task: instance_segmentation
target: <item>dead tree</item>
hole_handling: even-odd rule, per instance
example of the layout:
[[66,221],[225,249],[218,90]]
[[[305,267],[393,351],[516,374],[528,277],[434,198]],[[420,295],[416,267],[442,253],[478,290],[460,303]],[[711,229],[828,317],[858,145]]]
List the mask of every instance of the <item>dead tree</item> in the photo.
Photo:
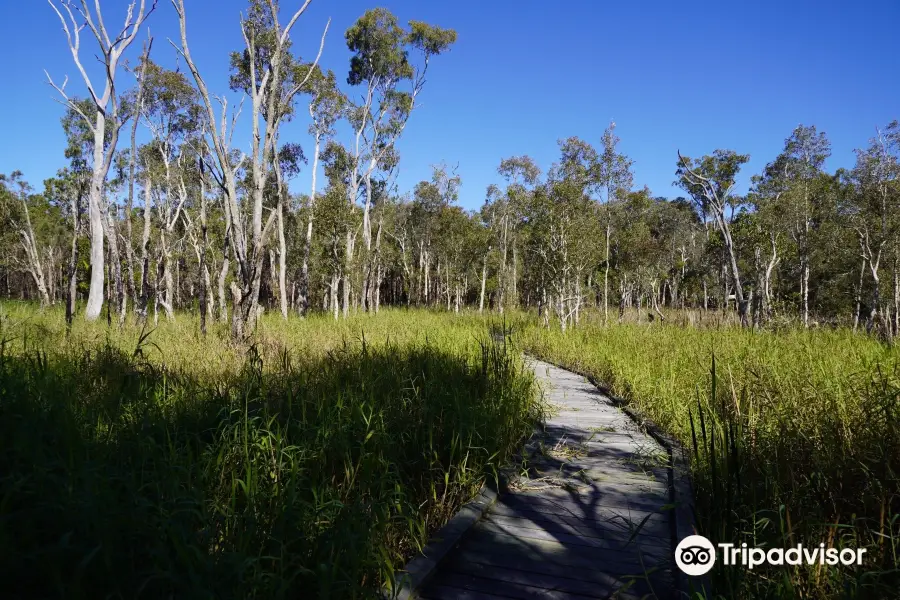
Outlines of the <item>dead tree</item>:
[[[100,316],[104,297],[104,234],[108,228],[105,215],[108,209],[104,194],[106,180],[116,148],[119,132],[127,116],[120,113],[119,100],[116,96],[115,77],[120,59],[136,37],[142,24],[155,9],[157,0],[146,11],[146,0],[141,0],[139,8],[135,14],[136,1],[129,4],[123,27],[114,37],[110,37],[103,20],[99,0],[95,0],[94,13],[89,9],[87,0],[82,0],[77,4],[72,0],[60,0],[61,7],[67,14],[68,20],[52,0],[48,0],[61,22],[76,66],[82,76],[95,110],[93,114],[86,113],[65,91],[68,76],[59,87],[45,70],[49,83],[62,95],[64,104],[82,117],[93,135],[93,162],[89,202],[89,217],[91,248],[91,273],[88,299],[85,316],[89,320],[94,320]],[[80,56],[81,30],[88,27],[100,46],[99,60],[104,66],[104,91],[99,94],[82,64]],[[120,311],[124,298],[120,269],[113,269],[119,278],[116,284]],[[78,24],[75,13],[84,18],[84,23]],[[112,230],[110,241],[112,246],[116,238]]]

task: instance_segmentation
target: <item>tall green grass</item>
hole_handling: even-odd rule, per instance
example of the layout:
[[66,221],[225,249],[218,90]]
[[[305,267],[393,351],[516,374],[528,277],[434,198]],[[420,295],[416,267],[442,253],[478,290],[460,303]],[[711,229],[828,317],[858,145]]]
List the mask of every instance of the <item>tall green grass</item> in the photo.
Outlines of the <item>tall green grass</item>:
[[845,330],[755,332],[732,328],[705,329],[658,323],[648,324],[585,325],[565,335],[535,327],[523,330],[524,347],[539,356],[593,376],[680,440],[692,456],[698,528],[714,542],[734,542],[763,547],[816,546],[821,542],[838,547],[867,547],[863,568],[787,566],[746,570],[718,565],[711,573],[717,598],[866,598],[897,597],[900,542],[900,380],[897,350]]
[[398,312],[335,323],[322,318],[286,324],[267,317],[253,345],[237,347],[215,332],[202,339],[186,316],[152,331],[129,327],[122,331],[79,323],[67,334],[60,314],[7,306],[0,318],[0,569],[6,598],[371,598],[447,519],[513,454],[540,415],[533,378],[514,349],[491,340],[485,320]]

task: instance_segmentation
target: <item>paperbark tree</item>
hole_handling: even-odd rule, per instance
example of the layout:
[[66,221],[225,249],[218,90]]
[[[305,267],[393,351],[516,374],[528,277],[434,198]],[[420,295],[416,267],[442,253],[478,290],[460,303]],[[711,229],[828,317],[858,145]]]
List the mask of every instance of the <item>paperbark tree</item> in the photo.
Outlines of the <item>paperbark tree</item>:
[[799,125],[785,142],[783,153],[775,161],[785,178],[786,186],[780,202],[784,211],[782,218],[786,217],[792,221],[790,233],[796,244],[799,263],[800,310],[802,322],[805,327],[809,325],[809,287],[811,264],[811,256],[813,247],[811,238],[813,225],[817,211],[819,191],[816,184],[825,161],[831,154],[830,143],[823,132],[817,132],[816,127]]
[[742,285],[739,267],[730,225],[730,216],[725,213],[730,209],[734,213],[733,191],[736,177],[742,165],[749,161],[749,155],[742,155],[730,150],[716,150],[713,154],[692,161],[678,153],[679,161],[676,172],[678,179],[676,183],[690,195],[701,214],[712,217],[723,239],[739,315],[743,326],[748,326],[748,302]]
[[306,162],[306,159],[301,148],[298,144],[286,144],[279,149],[274,162],[274,166],[278,199],[276,207],[276,224],[278,239],[278,262],[277,285],[280,309],[283,319],[288,319],[288,297],[286,281],[286,269],[287,251],[284,224],[284,212],[290,209],[290,198],[288,190],[287,181],[299,174],[301,163]]
[[[364,186],[362,233],[365,252],[363,289],[373,289],[379,283],[370,281],[376,268],[372,251],[373,242],[371,216],[373,197],[373,174],[392,157],[395,145],[406,126],[426,81],[425,77],[431,57],[447,51],[456,40],[456,32],[416,21],[409,21],[409,32],[400,27],[395,16],[383,7],[367,11],[345,34],[348,48],[353,52],[347,82],[352,86],[364,86],[365,91],[361,103],[351,105],[346,114],[354,132],[354,140],[348,193],[350,202],[355,204]],[[409,50],[414,50],[423,57],[421,66],[413,65],[409,60]],[[347,235],[347,255],[351,254],[352,239]],[[345,291],[345,301],[349,301],[349,294]],[[405,85],[410,85],[408,90],[400,89]],[[345,305],[344,315],[349,311]]]
[[161,294],[156,295],[155,302],[163,306],[167,319],[174,319],[175,298],[172,251],[170,240],[181,217],[181,212],[188,199],[185,184],[186,170],[192,170],[192,159],[187,158],[187,154],[194,154],[187,140],[199,134],[198,124],[201,112],[196,93],[183,73],[164,69],[148,60],[141,67],[143,118],[154,137],[145,156],[150,175],[160,179],[155,204],[159,225],[158,252],[161,263],[158,269],[163,286]]
[[149,58],[153,40],[151,36],[144,46],[144,51],[138,66],[134,71],[137,81],[137,88],[134,103],[130,144],[128,190],[125,215],[126,229],[126,253],[128,290],[137,313],[138,307],[139,291],[135,283],[133,238],[132,217],[134,202],[137,164],[137,134],[140,117],[143,113],[144,97],[146,78],[144,70],[149,63]]
[[865,150],[857,150],[857,162],[850,176],[857,186],[850,203],[850,218],[857,235],[862,260],[869,268],[872,279],[872,291],[870,311],[867,323],[868,331],[881,326],[881,334],[889,335],[889,324],[882,306],[881,289],[881,271],[882,259],[892,243],[897,245],[900,232],[900,123],[894,121],[884,130],[876,129],[876,135]]
[[[524,209],[531,193],[540,176],[540,170],[531,157],[523,155],[502,160],[497,172],[507,180],[507,187],[505,193],[495,199],[493,213],[498,220],[494,228],[498,238],[499,256],[498,279],[498,309],[501,314],[507,306],[514,309],[518,303],[516,295],[516,283],[517,235]],[[514,258],[510,266],[510,254]]]
[[[59,93],[68,107],[78,112],[92,132],[94,138],[91,189],[89,200],[89,214],[91,249],[91,273],[89,293],[85,314],[86,320],[94,320],[100,315],[104,297],[104,258],[103,245],[105,228],[106,201],[104,193],[106,180],[115,152],[120,128],[125,124],[116,91],[115,82],[119,61],[138,34],[141,26],[156,7],[156,0],[147,9],[145,0],[141,0],[136,13],[137,2],[129,3],[123,27],[114,37],[110,36],[105,26],[98,0],[91,11],[86,0],[81,0],[78,5],[72,0],[61,0],[59,9],[52,0],[48,1],[61,22],[75,64],[81,75],[93,105],[93,115],[83,110],[65,92],[68,77],[58,87],[47,72],[48,81]],[[99,93],[81,62],[81,32],[86,27],[91,31],[100,48],[99,60],[104,66],[103,92]],[[74,14],[79,13],[85,22],[79,25]],[[109,143],[106,143],[108,122],[111,126]],[[124,289],[120,294],[120,303],[124,301]]]
[[602,143],[603,149],[598,162],[598,174],[599,184],[603,195],[605,227],[604,281],[603,288],[604,322],[608,322],[609,295],[610,247],[612,232],[612,203],[619,199],[622,192],[628,193],[633,185],[633,176],[631,170],[632,160],[617,151],[620,138],[614,134],[615,123],[611,122],[602,137]]
[[0,213],[6,216],[7,225],[15,232],[25,257],[22,269],[30,275],[36,287],[40,300],[40,305],[42,309],[50,305],[51,301],[41,257],[41,249],[36,238],[30,215],[29,204],[32,200],[32,191],[30,187],[22,178],[22,172],[15,171],[8,176],[0,173]]
[[[176,47],[191,71],[207,113],[207,126],[209,142],[214,151],[216,167],[212,172],[225,195],[227,228],[231,250],[237,264],[237,279],[231,286],[233,307],[232,320],[232,336],[239,338],[252,331],[256,324],[260,284],[267,243],[278,213],[272,209],[263,225],[264,193],[272,168],[272,160],[277,151],[276,142],[282,120],[294,98],[306,85],[311,69],[302,80],[284,86],[290,71],[290,32],[312,0],[306,0],[282,28],[279,19],[279,7],[276,1],[253,0],[247,19],[242,19],[241,28],[246,47],[243,53],[233,57],[232,87],[245,90],[250,98],[252,127],[250,164],[251,184],[250,221],[249,233],[244,225],[238,200],[236,173],[246,160],[245,156],[234,162],[231,147],[231,137],[227,124],[227,105],[224,99],[219,99],[223,106],[220,123],[216,116],[208,88],[193,60],[188,43],[184,0],[171,0],[180,22],[181,44]],[[328,29],[326,25],[313,67],[317,65]]]
[[337,88],[334,73],[330,70],[326,73],[316,67],[309,78],[307,90],[312,99],[309,105],[309,114],[312,121],[308,131],[314,138],[314,145],[311,176],[311,187],[309,199],[308,218],[304,243],[301,270],[298,275],[299,285],[298,313],[305,317],[309,309],[309,262],[312,243],[316,196],[317,175],[320,155],[323,146],[335,133],[334,126],[346,106],[346,99]]

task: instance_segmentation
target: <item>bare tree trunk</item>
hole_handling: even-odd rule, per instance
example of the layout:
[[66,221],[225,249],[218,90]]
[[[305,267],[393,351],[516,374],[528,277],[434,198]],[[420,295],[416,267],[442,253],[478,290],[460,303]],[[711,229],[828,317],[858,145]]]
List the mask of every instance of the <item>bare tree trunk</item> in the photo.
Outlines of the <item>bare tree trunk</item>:
[[311,190],[308,211],[308,217],[302,262],[300,280],[300,289],[299,310],[300,316],[305,316],[309,308],[309,260],[311,249],[313,230],[314,211],[316,196],[317,173],[320,150],[321,136],[317,133],[315,137],[315,143],[311,176]]
[[201,232],[199,254],[199,269],[201,277],[200,292],[200,329],[203,336],[207,335],[207,318],[211,312],[209,299],[210,291],[210,275],[206,263],[207,259],[208,237],[208,227],[206,209],[206,182],[202,174],[203,173],[202,160],[201,161],[200,220]]
[[281,313],[284,320],[287,320],[288,314],[288,305],[286,279],[286,253],[287,253],[284,229],[283,208],[283,201],[278,203],[277,212],[278,240],[279,244],[278,253],[278,279]]
[[338,274],[336,273],[332,275],[332,281],[330,286],[331,302],[334,320],[337,321],[339,317],[338,288],[340,280]]
[[151,210],[152,180],[148,174],[144,188],[143,230],[141,243],[140,288],[139,301],[137,305],[137,310],[142,321],[146,319],[147,315],[148,300],[150,291],[149,280],[149,262],[148,249],[151,232],[151,221],[152,215]]
[[160,229],[159,241],[160,261],[163,285],[164,285],[162,296],[159,300],[159,304],[163,306],[167,319],[174,320],[174,314],[173,306],[174,298],[174,282],[172,273],[171,254],[166,235],[166,228],[165,226]]
[[895,251],[894,256],[893,268],[894,290],[894,311],[892,316],[891,314],[891,337],[897,336],[897,328],[900,323],[900,273],[897,272],[897,255]]
[[112,273],[118,317],[118,324],[121,328],[124,324],[127,307],[127,297],[123,282],[121,267],[121,262],[118,243],[118,236],[116,224],[116,220],[112,215],[108,205],[105,211],[106,236],[108,241],[111,262],[109,266]]
[[236,283],[233,280],[230,285],[230,289],[232,296],[232,323],[231,327],[232,333],[232,337],[237,340],[243,339],[244,335],[244,320],[241,314],[241,308],[242,294],[240,289]]
[[[138,87],[134,110],[132,116],[132,125],[130,141],[130,152],[128,193],[125,218],[126,228],[126,253],[128,285],[127,292],[130,296],[137,312],[139,306],[139,293],[135,284],[132,215],[133,209],[136,178],[137,152],[136,136],[143,105],[145,82],[144,72],[138,78]],[[141,65],[141,70],[149,61],[149,56],[153,41],[151,37],[145,45]]]
[[517,308],[519,303],[517,284],[517,246],[514,241],[512,248],[512,264],[511,287],[512,287],[510,299],[510,308]]
[[384,275],[383,268],[379,262],[377,269],[377,273],[375,291],[375,310],[376,314],[380,311],[381,290],[381,283],[383,280]]
[[345,257],[343,273],[342,308],[343,318],[349,318],[350,292],[350,284],[352,259],[353,255],[353,238],[352,234],[348,229],[346,236]]
[[802,305],[802,319],[804,327],[809,327],[809,306],[808,302],[809,294],[809,286],[810,268],[808,259],[805,255],[801,260],[801,283]]
[[105,160],[104,151],[106,119],[104,114],[98,110],[94,127],[94,146],[93,169],[89,199],[89,226],[91,247],[90,254],[90,264],[91,272],[88,298],[86,307],[85,318],[90,321],[96,320],[100,316],[104,299],[104,231],[102,209],[104,186],[107,173],[103,167]]
[[225,287],[225,282],[229,269],[229,260],[228,255],[229,251],[228,236],[225,236],[225,240],[223,250],[223,262],[218,277],[217,283],[219,311],[219,321],[223,323],[227,322],[228,318],[228,312]]
[[609,305],[608,298],[608,285],[610,266],[610,247],[611,225],[608,221],[605,234],[605,257],[604,280],[604,291],[603,295],[604,309],[604,324],[608,323],[608,309]]
[[484,258],[483,263],[479,301],[479,313],[483,313],[485,295],[486,285],[487,263],[487,253]]
[[855,292],[855,307],[853,317],[853,331],[856,332],[858,328],[861,317],[861,313],[862,307],[861,303],[865,269],[866,265],[866,260],[863,256],[860,263],[860,268],[857,286]]

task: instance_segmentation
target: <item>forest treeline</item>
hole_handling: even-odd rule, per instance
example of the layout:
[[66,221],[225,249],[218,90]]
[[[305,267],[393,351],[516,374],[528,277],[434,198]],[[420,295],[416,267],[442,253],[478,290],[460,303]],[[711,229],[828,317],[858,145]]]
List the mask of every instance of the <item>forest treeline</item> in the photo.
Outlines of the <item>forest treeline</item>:
[[[614,123],[594,143],[576,136],[559,141],[559,159],[544,172],[528,155],[502,159],[480,210],[466,212],[458,203],[463,176],[444,162],[411,190],[397,189],[398,142],[419,105],[433,60],[456,43],[456,32],[414,20],[403,26],[386,8],[369,10],[343,34],[351,54],[346,77],[318,66],[326,35],[305,44],[316,55],[311,61],[299,57],[290,33],[310,2],[291,15],[282,15],[275,0],[250,0],[240,23],[245,47],[230,56],[230,88],[245,99],[239,106],[209,88],[191,56],[184,0],[170,0],[181,26],[173,44],[180,69],[169,70],[154,60],[160,48],[136,41],[157,4],[134,3],[121,30],[113,37],[106,30],[97,5],[64,0],[55,7],[86,93],[70,95],[65,85],[48,78],[65,108],[60,121],[66,136],[65,164],[37,190],[17,172],[1,177],[0,295],[63,304],[70,320],[82,304],[87,319],[198,318],[203,332],[212,320],[228,321],[236,337],[252,332],[261,309],[304,315],[311,310],[332,312],[335,318],[390,305],[502,311],[536,307],[547,325],[571,327],[586,307],[595,306],[610,320],[635,307],[665,319],[663,307],[734,311],[745,326],[761,326],[775,318],[796,319],[806,326],[827,322],[863,327],[886,338],[897,336],[900,318],[900,123],[878,128],[851,168],[825,171],[831,143],[815,126],[798,125],[744,196],[735,191],[735,180],[750,156],[721,148],[701,157],[673,156],[673,178],[685,195],[671,200],[635,183],[631,159],[620,151]],[[82,67],[89,40],[106,66],[103,78],[92,80]],[[296,118],[310,124],[303,140],[283,139],[281,125]],[[303,169],[311,169],[309,193],[290,194],[289,183]],[[252,133],[246,147],[232,142],[237,120],[249,120]]]

